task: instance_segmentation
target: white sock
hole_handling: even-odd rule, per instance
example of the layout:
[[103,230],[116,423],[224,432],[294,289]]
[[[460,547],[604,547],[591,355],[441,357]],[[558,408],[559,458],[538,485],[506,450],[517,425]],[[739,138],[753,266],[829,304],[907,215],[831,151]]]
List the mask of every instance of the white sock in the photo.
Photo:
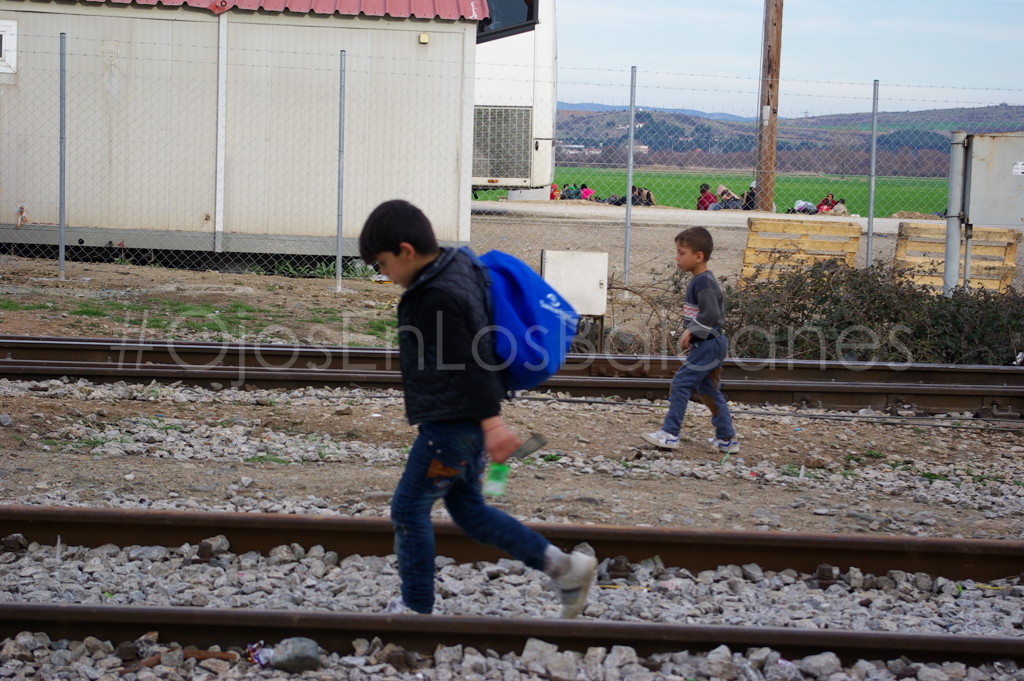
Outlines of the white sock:
[[544,557],[544,573],[553,578],[561,577],[569,568],[571,563],[570,556],[553,544],[549,544],[545,550]]

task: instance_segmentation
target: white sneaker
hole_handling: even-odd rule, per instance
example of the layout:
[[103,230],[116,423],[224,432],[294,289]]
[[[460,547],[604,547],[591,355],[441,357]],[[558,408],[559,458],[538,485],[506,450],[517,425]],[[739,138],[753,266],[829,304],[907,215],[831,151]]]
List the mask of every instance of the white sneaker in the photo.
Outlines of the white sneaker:
[[740,445],[737,439],[734,437],[728,440],[725,440],[713,438],[708,439],[709,443],[721,453],[728,454],[738,453],[740,450]]
[[407,614],[412,612],[405,603],[401,595],[390,601],[384,612],[390,614]]
[[569,569],[561,576],[553,580],[560,591],[560,596],[563,606],[562,617],[568,619],[575,618],[583,610],[590,587],[595,578],[598,564],[596,558],[574,551],[569,557],[570,561]]
[[679,444],[679,436],[673,436],[662,430],[659,430],[654,432],[641,434],[641,438],[647,442],[661,448],[670,449],[677,449]]

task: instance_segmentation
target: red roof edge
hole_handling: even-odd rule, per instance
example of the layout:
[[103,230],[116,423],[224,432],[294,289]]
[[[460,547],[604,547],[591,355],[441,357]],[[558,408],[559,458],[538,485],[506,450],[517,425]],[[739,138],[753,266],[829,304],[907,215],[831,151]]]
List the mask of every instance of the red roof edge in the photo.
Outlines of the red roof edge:
[[162,5],[172,7],[188,6],[208,10],[217,16],[235,7],[246,10],[263,9],[274,12],[291,11],[301,13],[336,14],[355,16],[362,14],[368,16],[388,16],[398,19],[410,18],[455,20],[460,19],[479,21],[489,18],[488,0],[88,0],[92,2],[112,2],[120,4],[129,4],[133,1],[141,5]]

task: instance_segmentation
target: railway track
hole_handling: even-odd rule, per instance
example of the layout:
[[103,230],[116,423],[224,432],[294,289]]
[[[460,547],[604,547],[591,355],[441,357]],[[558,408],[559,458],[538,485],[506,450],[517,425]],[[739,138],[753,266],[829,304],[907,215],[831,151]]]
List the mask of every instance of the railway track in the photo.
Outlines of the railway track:
[[[586,541],[601,556],[625,555],[633,563],[658,555],[666,565],[683,566],[695,573],[727,564],[758,563],[763,569],[779,571],[789,568],[812,574],[819,564],[826,563],[845,569],[851,565],[879,575],[894,570],[940,574],[950,579],[972,579],[984,581],[1016,575],[1024,570],[1024,543],[995,540],[689,530],[637,527],[564,524],[532,524],[534,528],[551,541],[567,549]],[[0,505],[0,537],[19,531],[31,541],[54,545],[59,535],[64,545],[100,546],[104,544],[180,546],[186,542],[194,544],[213,534],[225,534],[235,552],[257,551],[266,554],[276,546],[296,542],[305,546],[320,544],[342,556],[358,554],[383,556],[393,553],[394,532],[390,520],[381,518],[352,518],[282,514],[166,511]],[[450,522],[434,522],[438,554],[449,556],[460,562],[495,561],[505,554],[470,540]]]
[[[849,665],[858,659],[889,659],[905,655],[915,661],[958,661],[969,663],[1007,659],[1024,661],[1024,638],[910,634],[785,628],[632,623],[601,621],[321,613],[312,611],[223,610],[207,608],[165,608],[4,603],[0,605],[0,638],[22,631],[45,631],[53,638],[131,640],[150,630],[159,630],[162,639],[204,647],[242,645],[261,639],[273,641],[292,635],[310,636],[329,650],[348,651],[351,639],[374,637],[428,654],[440,643],[506,652],[519,651],[532,636],[569,650],[585,651],[590,646],[630,645],[643,655],[662,652],[710,650],[724,643],[734,650],[766,645],[791,658],[831,650]],[[682,565],[695,572],[722,564],[758,562],[766,569],[792,568],[807,572],[823,561],[842,568],[853,563],[865,570],[916,569],[953,578],[984,580],[1015,574],[1024,563],[1024,543],[993,541],[693,531],[536,524],[535,528],[563,547],[587,540],[600,556],[623,554],[635,561],[657,554],[668,564]],[[64,545],[98,546],[107,543],[177,546],[186,541],[197,543],[214,532],[226,534],[234,552],[265,551],[280,543],[320,544],[341,554],[384,555],[392,553],[393,535],[389,521],[374,519],[0,506],[0,536],[20,531],[28,540],[52,545],[59,535]],[[460,561],[495,560],[495,551],[471,542],[450,524],[437,523],[438,552]]]
[[890,659],[904,656],[916,662],[956,661],[973,664],[1007,659],[1024,662],[1024,640],[1005,637],[960,636],[739,627],[532,619],[506,619],[491,617],[333,614],[316,612],[107,606],[0,604],[0,639],[25,631],[44,631],[53,639],[83,640],[87,635],[114,642],[135,639],[150,631],[158,631],[161,639],[204,648],[214,645],[243,647],[259,639],[272,643],[291,636],[308,636],[328,650],[350,654],[352,639],[376,637],[423,654],[431,654],[439,644],[471,646],[481,651],[490,649],[502,654],[522,651],[528,639],[535,638],[558,645],[560,649],[584,652],[592,646],[631,645],[641,656],[682,650],[707,651],[724,644],[735,650],[768,646],[791,659],[827,651],[833,652],[847,665],[859,660]]
[[[401,389],[396,350],[346,347],[101,339],[70,339],[0,335],[0,376],[11,379],[46,380],[67,376],[99,382],[136,381],[186,382],[190,384],[269,388],[301,388],[311,385]],[[780,361],[729,359],[723,367],[722,388],[730,400],[749,403],[793,404],[847,410],[869,407],[879,410],[909,408],[922,415],[966,410],[996,418],[1018,418],[1024,406],[1024,367],[909,364],[897,365],[790,360]],[[682,361],[678,358],[658,356],[570,355],[563,370],[544,384],[542,388],[579,397],[664,398],[669,394],[670,380]]]

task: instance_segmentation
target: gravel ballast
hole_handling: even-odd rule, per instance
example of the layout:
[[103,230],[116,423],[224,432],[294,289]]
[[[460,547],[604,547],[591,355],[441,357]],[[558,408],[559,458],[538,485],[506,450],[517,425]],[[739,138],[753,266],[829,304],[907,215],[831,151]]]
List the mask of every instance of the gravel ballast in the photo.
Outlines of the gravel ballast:
[[[775,408],[776,416],[737,416],[745,452],[725,460],[684,458],[641,447],[627,451],[594,449],[586,436],[578,435],[579,450],[547,449],[512,467],[544,475],[546,471],[623,482],[640,479],[693,480],[805,491],[808,498],[791,503],[805,515],[846,517],[856,530],[942,536],[944,512],[975,511],[994,528],[1011,529],[1024,523],[1024,460],[1020,436],[1007,434],[997,456],[981,461],[971,451],[987,437],[937,427],[922,437],[917,458],[894,460],[883,453],[885,445],[870,439],[844,451],[843,446],[864,438],[858,430],[874,426],[868,421],[850,420],[827,424],[833,444],[804,452],[788,442],[810,426],[801,416],[825,415],[824,411]],[[69,416],[30,436],[45,452],[54,449],[101,458],[154,459],[194,462],[354,465],[401,470],[408,446],[269,427],[258,415],[265,405],[322,410],[348,416],[353,408],[371,408],[370,421],[384,421],[383,413],[402,409],[401,392],[315,388],[287,391],[228,388],[221,390],[175,385],[118,383],[93,385],[88,380],[35,382],[0,380],[0,398],[67,403]],[[226,503],[197,506],[213,510],[387,515],[387,508],[354,502],[344,505],[292,494],[284,503],[241,494],[227,494]],[[220,420],[138,416],[110,421],[95,412],[86,416],[74,405],[151,402],[168,405],[232,405],[239,414]],[[662,414],[653,404],[643,400],[615,405],[574,404],[551,401],[513,403],[507,409],[571,419],[586,415],[620,419],[640,413]],[[19,503],[78,504],[75,493],[48,494],[44,485],[15,500]],[[757,527],[774,530],[783,524],[775,511],[762,508],[749,511]],[[780,463],[779,454],[757,457],[745,453],[749,445],[778,448],[806,464]],[[925,509],[875,508],[869,497],[908,502],[930,507]],[[144,500],[155,508],[197,508],[185,498],[152,499]],[[117,507],[138,507],[130,495],[106,494],[104,500]],[[858,504],[821,502],[835,492],[857,497]],[[692,405],[686,423],[706,420],[704,405]],[[522,519],[569,522],[556,512],[532,516],[519,514]],[[950,425],[970,422],[970,415],[958,414],[937,422]],[[660,520],[666,524],[682,521],[669,507]],[[942,446],[955,453],[950,460],[934,461]],[[594,521],[615,521],[606,511],[593,510]],[[896,435],[908,429],[889,428]]]
[[[631,566],[627,578],[610,579],[608,557],[599,565],[599,584],[592,589],[582,616],[602,620],[869,631],[1024,636],[1024,588],[1016,578],[979,585],[970,580],[954,582],[940,576],[894,571],[876,576],[852,568],[824,589],[807,573],[763,571],[757,564],[723,566],[694,575],[682,568],[664,566],[656,558]],[[57,547],[32,544],[23,552],[0,552],[0,602],[57,603],[321,610],[335,612],[381,612],[400,594],[396,557],[340,556],[321,547],[278,546],[265,556],[256,552],[234,555],[225,536],[209,538],[214,557],[210,563],[196,562],[197,547],[130,546]],[[557,617],[560,610],[555,591],[546,576],[514,560],[460,565],[448,557],[438,557],[436,614],[511,617]]]
[[[899,679],[922,681],[1012,681],[1024,676],[1012,660],[968,667],[959,662],[920,664],[903,657],[891,660],[860,660],[846,667],[832,651],[789,660],[767,646],[734,653],[725,644],[705,653],[665,652],[642,657],[630,646],[592,647],[583,652],[567,650],[535,638],[529,639],[521,653],[509,652],[502,655],[492,650],[480,651],[472,647],[439,645],[428,657],[376,639],[355,639],[347,652],[320,650],[320,670],[302,672],[301,678],[319,680],[377,681],[385,678],[406,681],[481,681],[488,679],[511,681],[542,679],[549,681],[710,681],[887,681]],[[237,648],[222,652],[217,645],[203,652],[175,643],[160,643],[158,631],[120,645],[88,636],[84,641],[52,640],[44,633],[23,632],[0,643],[0,678],[100,681],[129,681],[237,679],[289,678],[294,675],[272,668],[261,668],[242,658]]]

